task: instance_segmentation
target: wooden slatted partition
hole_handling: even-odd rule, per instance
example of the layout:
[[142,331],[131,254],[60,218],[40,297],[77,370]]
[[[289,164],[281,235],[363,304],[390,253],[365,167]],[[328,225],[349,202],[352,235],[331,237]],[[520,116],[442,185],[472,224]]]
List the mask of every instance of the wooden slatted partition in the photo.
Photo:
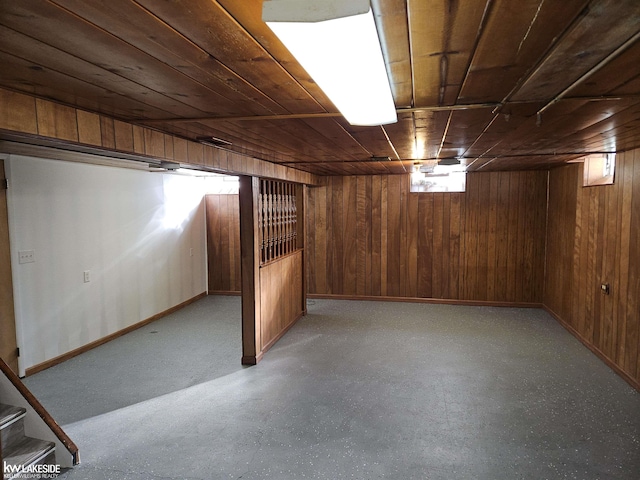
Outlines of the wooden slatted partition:
[[240,233],[242,276],[243,330],[243,364],[257,364],[264,354],[306,311],[306,296],[304,246],[304,186],[275,180],[241,177],[240,188]]
[[297,213],[296,184],[266,179],[261,179],[258,212],[259,233],[260,237],[261,263],[265,264],[291,253],[297,249]]

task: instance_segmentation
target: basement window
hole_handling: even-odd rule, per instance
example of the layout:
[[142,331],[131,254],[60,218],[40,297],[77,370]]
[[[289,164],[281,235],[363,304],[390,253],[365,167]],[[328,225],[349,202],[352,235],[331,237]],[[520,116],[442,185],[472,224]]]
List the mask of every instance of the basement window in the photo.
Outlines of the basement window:
[[411,174],[411,183],[410,192],[415,193],[450,192],[464,192],[466,188],[466,166],[459,164],[444,165],[442,164],[428,164],[416,163]]
[[584,158],[584,173],[583,186],[590,186],[609,185],[614,183],[615,163],[615,153],[591,155]]

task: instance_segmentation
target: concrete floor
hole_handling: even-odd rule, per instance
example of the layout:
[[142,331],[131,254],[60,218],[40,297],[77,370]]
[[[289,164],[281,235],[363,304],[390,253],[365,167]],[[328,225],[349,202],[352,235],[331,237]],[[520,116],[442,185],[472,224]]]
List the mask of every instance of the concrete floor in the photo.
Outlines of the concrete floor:
[[78,480],[247,479],[640,479],[640,395],[541,310],[527,309],[317,300],[309,302],[309,313],[269,352],[257,367],[240,367],[240,298],[212,296],[113,342],[26,379],[26,383],[79,446],[82,463],[59,478]]

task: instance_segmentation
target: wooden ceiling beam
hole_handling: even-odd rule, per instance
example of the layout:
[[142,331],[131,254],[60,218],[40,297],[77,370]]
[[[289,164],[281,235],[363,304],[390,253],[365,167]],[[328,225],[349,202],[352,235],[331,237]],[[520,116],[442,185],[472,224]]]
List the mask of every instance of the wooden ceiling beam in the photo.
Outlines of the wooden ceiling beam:
[[[150,119],[136,119],[136,121],[151,125],[158,123],[177,123],[198,121],[215,122],[242,121],[265,121],[320,118],[341,118],[343,114],[327,112],[325,113],[301,113],[289,114],[267,115],[241,116],[228,116],[208,117],[186,118]],[[484,103],[482,104],[477,104],[413,107],[409,108],[400,108],[396,110],[399,115],[408,113],[423,112],[451,111],[494,108],[498,103]]]

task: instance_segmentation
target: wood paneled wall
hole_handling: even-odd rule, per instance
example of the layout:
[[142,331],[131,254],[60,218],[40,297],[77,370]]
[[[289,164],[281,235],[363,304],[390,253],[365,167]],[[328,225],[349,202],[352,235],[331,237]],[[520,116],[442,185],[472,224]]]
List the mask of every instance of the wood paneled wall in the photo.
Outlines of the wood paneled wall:
[[468,173],[466,193],[409,194],[409,176],[370,176],[326,177],[326,186],[311,188],[308,200],[307,231],[308,285],[310,294],[357,297],[378,296],[538,304],[542,302],[544,268],[546,216],[547,172]]
[[[544,300],[545,306],[569,329],[635,386],[640,388],[640,150],[617,154],[614,185],[582,188],[583,165],[573,165],[551,171],[549,194],[549,226],[547,236],[548,251]],[[610,294],[606,295],[601,292],[601,284],[610,284]]]
[[208,293],[226,294],[233,293],[241,294],[240,235],[239,202],[238,195],[205,195],[206,208],[208,267]]
[[265,351],[287,331],[303,313],[305,309],[304,301],[305,296],[301,291],[303,268],[303,251],[299,250],[260,267],[261,304],[261,341],[262,351]]
[[309,173],[208,146],[179,137],[93,113],[16,92],[0,89],[0,129],[9,133],[21,134],[34,138],[72,144],[76,147],[83,146],[134,155],[140,155],[162,160],[168,160],[204,166],[224,173],[249,175],[280,179],[298,183],[315,184],[320,180],[314,175]]

